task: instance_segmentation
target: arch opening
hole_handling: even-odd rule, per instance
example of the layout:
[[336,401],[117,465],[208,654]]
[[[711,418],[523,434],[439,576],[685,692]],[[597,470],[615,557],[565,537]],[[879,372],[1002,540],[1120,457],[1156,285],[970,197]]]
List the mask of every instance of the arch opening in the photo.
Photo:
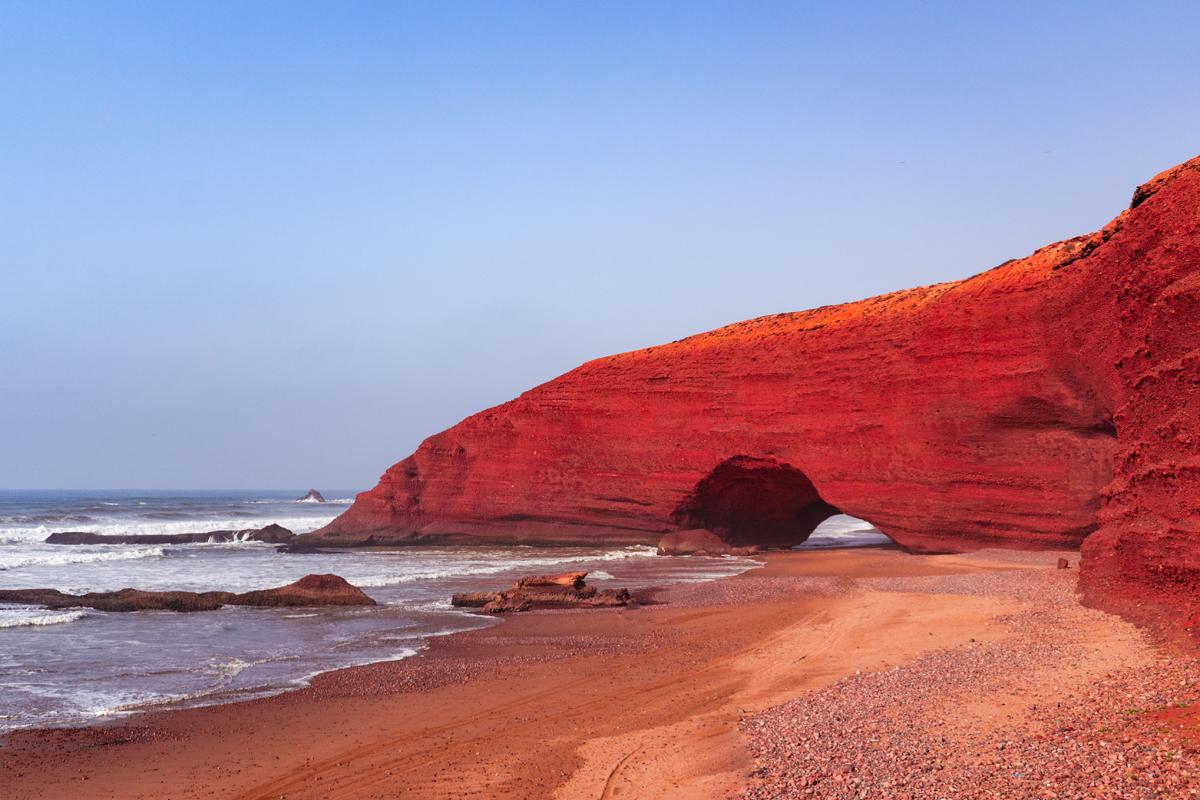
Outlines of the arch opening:
[[862,547],[875,547],[895,544],[892,539],[866,520],[842,513],[833,515],[819,524],[803,544],[798,545],[796,549],[838,549]]
[[822,499],[809,478],[800,469],[775,459],[735,456],[722,462],[697,483],[693,490],[672,513],[671,521],[682,529],[708,529],[727,544],[738,547],[749,546],[788,548],[802,543],[822,521],[842,512]]

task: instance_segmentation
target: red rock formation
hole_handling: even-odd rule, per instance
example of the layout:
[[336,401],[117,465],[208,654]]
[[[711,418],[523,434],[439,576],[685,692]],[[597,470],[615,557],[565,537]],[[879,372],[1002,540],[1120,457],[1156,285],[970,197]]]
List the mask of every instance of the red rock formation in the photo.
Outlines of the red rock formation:
[[181,612],[210,611],[229,605],[274,607],[375,605],[375,601],[339,576],[331,574],[312,574],[285,586],[236,594],[231,592],[213,591],[199,593],[183,591],[147,591],[129,588],[113,592],[100,592],[75,595],[51,589],[24,589],[0,590],[0,602],[39,605],[54,609],[84,607],[113,612],[128,612],[146,610],[167,610]]
[[230,604],[248,606],[289,607],[320,606],[347,606],[376,605],[374,601],[361,590],[336,574],[309,574],[293,583],[272,589],[252,591],[239,594],[230,600]]
[[1194,602],[1200,571],[1200,168],[1200,158],[1163,173],[1137,190],[1131,207],[1099,232],[1060,242],[966,280],[904,291],[845,305],[758,318],[660,346],[595,360],[428,439],[314,538],[326,544],[457,542],[652,543],[668,532],[704,527],[733,545],[790,545],[802,541],[822,518],[838,510],[866,519],[903,546],[916,551],[959,551],[991,545],[1032,548],[1085,545],[1081,569],[1085,586],[1100,598],[1115,590],[1170,602]]

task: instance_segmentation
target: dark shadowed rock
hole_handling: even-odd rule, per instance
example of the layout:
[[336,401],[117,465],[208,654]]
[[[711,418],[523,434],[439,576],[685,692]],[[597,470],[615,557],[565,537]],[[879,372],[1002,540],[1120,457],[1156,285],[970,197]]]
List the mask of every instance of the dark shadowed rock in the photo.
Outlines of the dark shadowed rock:
[[307,575],[295,583],[280,587],[238,594],[216,591],[199,593],[178,591],[145,591],[128,588],[119,591],[73,595],[50,589],[28,589],[0,590],[0,603],[40,605],[52,609],[87,607],[103,611],[124,612],[147,610],[164,610],[187,612],[214,610],[226,605],[271,607],[375,605],[375,601],[338,575]]
[[756,546],[739,547],[728,544],[715,533],[705,529],[690,529],[666,534],[658,542],[658,554],[674,556],[693,555],[749,555],[759,552],[760,548]]
[[0,602],[5,603],[39,605],[43,605],[49,608],[61,608],[71,605],[67,601],[77,601],[77,597],[57,590],[44,588],[36,588],[34,589],[22,589],[0,590]]
[[276,552],[292,554],[332,554],[349,552],[347,548],[329,548],[321,547],[311,542],[302,540],[298,537],[295,539],[287,542],[276,547]]
[[236,595],[228,592],[175,592],[143,591],[131,588],[126,588],[115,592],[101,592],[73,595],[50,589],[32,589],[0,590],[0,602],[20,604],[42,605],[50,609],[86,607],[104,611],[124,612],[146,610],[168,610],[182,612],[213,610],[230,602]]
[[325,503],[326,501],[322,494],[317,489],[310,489],[304,497],[299,500],[299,502],[310,502]]
[[145,591],[127,588],[116,592],[84,594],[79,600],[70,605],[84,605],[101,611],[124,612],[147,610],[166,610],[180,612],[190,612],[214,610],[234,601],[236,594],[216,591],[199,593],[180,591]]
[[276,524],[271,524],[259,529],[223,530],[193,533],[165,534],[108,535],[87,532],[60,532],[50,534],[44,541],[49,544],[79,545],[84,544],[168,544],[213,543],[241,541],[257,541],[271,543],[286,543],[296,536],[288,529]]
[[285,543],[296,537],[292,531],[277,524],[272,523],[252,533],[249,540],[270,543]]

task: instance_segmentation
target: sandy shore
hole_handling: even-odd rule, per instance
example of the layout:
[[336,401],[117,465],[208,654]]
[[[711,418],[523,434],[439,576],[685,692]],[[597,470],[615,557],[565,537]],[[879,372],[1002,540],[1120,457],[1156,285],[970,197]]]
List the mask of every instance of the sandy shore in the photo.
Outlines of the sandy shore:
[[328,673],[306,689],[270,698],[209,708],[155,712],[92,728],[17,732],[0,747],[0,798],[663,798],[908,797],[1189,797],[1199,785],[1195,701],[1200,673],[1193,658],[1158,651],[1139,630],[1118,618],[1080,607],[1073,593],[1075,570],[1054,570],[1059,553],[980,553],[967,556],[911,556],[887,547],[771,554],[765,568],[713,583],[669,587],[658,596],[662,603],[629,610],[538,612],[508,618],[502,625],[438,639],[418,658]]

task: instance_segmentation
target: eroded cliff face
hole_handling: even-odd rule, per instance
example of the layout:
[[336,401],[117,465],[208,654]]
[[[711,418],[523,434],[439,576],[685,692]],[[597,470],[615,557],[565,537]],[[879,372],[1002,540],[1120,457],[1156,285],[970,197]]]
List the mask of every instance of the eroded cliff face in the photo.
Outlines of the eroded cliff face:
[[909,290],[845,305],[759,318],[656,347],[598,359],[430,438],[315,537],[329,544],[467,542],[654,544],[665,532],[707,527],[732,544],[790,545],[803,541],[820,520],[839,511],[866,519],[904,547],[918,551],[958,551],[993,545],[1026,548],[1084,545],[1084,581],[1095,591],[1147,592],[1152,597],[1196,595],[1200,567],[1200,158],[1139,186],[1132,207],[1099,232],[1058,243],[963,281]]

